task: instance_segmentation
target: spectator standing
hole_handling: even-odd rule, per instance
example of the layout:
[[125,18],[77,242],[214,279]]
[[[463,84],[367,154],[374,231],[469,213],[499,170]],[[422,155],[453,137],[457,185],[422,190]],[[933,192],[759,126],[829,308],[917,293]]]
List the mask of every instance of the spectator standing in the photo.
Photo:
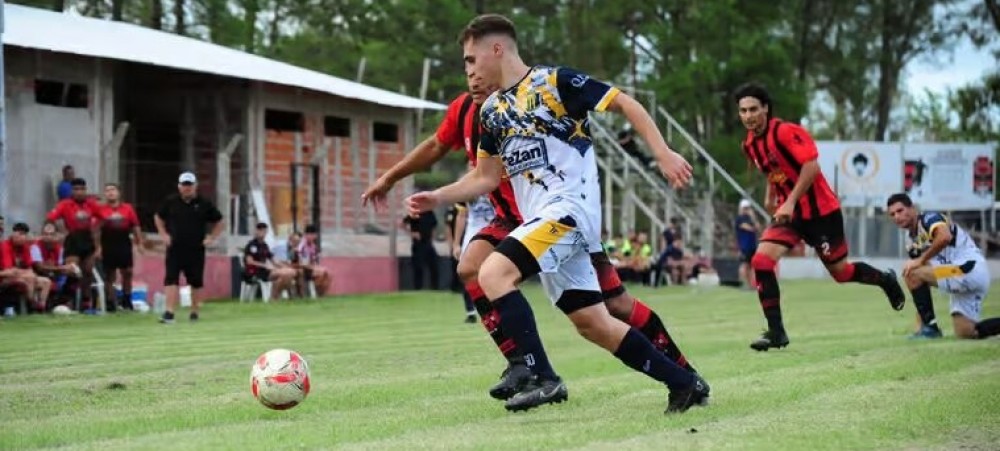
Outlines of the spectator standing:
[[[131,205],[121,200],[119,185],[110,182],[104,188],[105,204],[101,208],[102,225],[101,234],[101,260],[106,279],[105,281],[106,297],[109,301],[108,310],[112,312],[116,311],[120,302],[128,311],[133,309],[131,300],[134,259],[133,252],[133,239],[140,253],[145,245],[137,214]],[[123,295],[121,300],[117,298],[114,286],[119,274]]]
[[[199,317],[204,270],[206,248],[214,242],[223,229],[221,212],[209,201],[198,195],[196,176],[190,172],[184,172],[178,178],[178,194],[169,196],[154,217],[156,227],[166,247],[164,287],[166,296],[166,310],[159,322],[172,325],[179,300],[179,278],[182,272],[191,290],[191,312],[189,317],[190,321],[197,321]],[[207,228],[211,225],[212,229],[210,235]]]
[[735,231],[738,249],[740,254],[740,275],[744,282],[748,288],[755,288],[755,283],[753,273],[749,263],[752,256],[756,253],[757,247],[758,234],[760,230],[760,226],[754,215],[751,202],[748,200],[744,199],[739,202],[739,213],[735,221]]
[[404,218],[403,223],[409,227],[411,238],[412,269],[415,289],[419,290],[423,288],[423,281],[424,269],[426,268],[430,275],[430,285],[433,290],[437,290],[439,286],[438,267],[438,256],[433,246],[433,236],[437,223],[437,218],[433,211],[426,211],[415,217],[411,216]]
[[68,199],[72,196],[72,182],[75,178],[75,170],[73,166],[69,165],[65,165],[62,169],[62,178],[57,187],[57,201]]

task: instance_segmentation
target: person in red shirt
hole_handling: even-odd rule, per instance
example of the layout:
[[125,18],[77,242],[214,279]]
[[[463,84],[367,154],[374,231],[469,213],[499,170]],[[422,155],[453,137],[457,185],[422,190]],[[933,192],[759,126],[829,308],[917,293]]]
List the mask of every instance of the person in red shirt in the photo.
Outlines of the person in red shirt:
[[[520,391],[530,379],[531,374],[513,340],[500,326],[499,314],[484,293],[477,280],[480,266],[500,242],[522,222],[509,180],[505,180],[489,195],[497,214],[491,223],[476,233],[462,253],[458,266],[458,272],[486,330],[508,362],[499,382],[490,389],[490,395],[497,399],[508,399]],[[445,116],[436,133],[421,143],[402,160],[391,168],[366,190],[362,197],[364,203],[372,202],[376,208],[385,208],[387,192],[400,180],[418,171],[428,169],[447,154],[450,149],[462,149],[475,166],[481,130],[479,124],[479,107],[496,88],[484,84],[481,78],[468,77],[469,91],[460,95],[450,103]],[[682,352],[657,313],[644,303],[627,292],[607,254],[603,250],[590,254],[591,261],[599,280],[603,299],[612,315],[636,328],[673,362],[693,373],[697,372]]]
[[33,247],[28,236],[30,231],[28,225],[24,223],[18,223],[13,226],[11,236],[0,244],[0,270],[4,270],[9,281],[24,286],[29,298],[33,303],[36,299],[35,295],[44,302],[48,297],[52,282],[47,278],[35,274],[32,267],[41,257]]
[[34,243],[32,251],[36,253],[33,270],[37,275],[47,278],[53,282],[58,293],[70,277],[77,277],[80,269],[75,265],[64,263],[63,250],[55,224],[47,223],[43,225],[39,239]]
[[100,243],[101,212],[100,205],[88,195],[86,180],[77,178],[71,181],[72,189],[72,196],[68,199],[61,200],[47,216],[47,220],[54,223],[61,221],[67,233],[64,242],[64,258],[67,263],[76,265],[82,270],[79,287],[85,300],[89,300],[92,284],[94,263],[97,255],[101,254]]
[[[116,311],[119,303],[123,303],[125,309],[132,310],[131,300],[133,268],[133,238],[137,248],[141,253],[144,246],[144,238],[136,212],[130,204],[120,201],[120,187],[114,183],[107,183],[104,192],[106,204],[101,206],[102,227],[100,235],[101,251],[100,258],[106,278],[105,285],[109,311]],[[120,273],[123,296],[121,300],[116,299],[114,286],[118,273]]]
[[775,271],[778,260],[801,241],[813,247],[830,274],[839,283],[854,282],[881,287],[894,310],[902,310],[905,296],[892,270],[882,271],[862,262],[847,262],[848,250],[839,200],[820,170],[816,145],[808,132],[796,124],[785,122],[772,116],[770,95],[762,86],[747,84],[738,89],[735,96],[740,118],[748,133],[742,145],[746,157],[768,180],[765,201],[766,208],[773,213],[774,222],[766,227],[760,239],[760,244],[750,263],[755,275],[759,299],[768,324],[768,330],[750,345],[752,349],[760,351],[787,346],[789,342],[780,311],[780,293]]

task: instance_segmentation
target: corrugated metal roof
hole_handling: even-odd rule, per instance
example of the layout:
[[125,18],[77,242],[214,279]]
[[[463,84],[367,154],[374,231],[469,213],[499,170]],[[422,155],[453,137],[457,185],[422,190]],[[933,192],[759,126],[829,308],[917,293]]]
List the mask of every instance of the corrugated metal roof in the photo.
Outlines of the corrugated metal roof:
[[127,61],[311,89],[343,97],[394,107],[413,109],[445,109],[444,105],[399,94],[210,43],[132,24],[84,17],[16,5],[6,4],[4,11],[5,21],[4,44],[22,47]]

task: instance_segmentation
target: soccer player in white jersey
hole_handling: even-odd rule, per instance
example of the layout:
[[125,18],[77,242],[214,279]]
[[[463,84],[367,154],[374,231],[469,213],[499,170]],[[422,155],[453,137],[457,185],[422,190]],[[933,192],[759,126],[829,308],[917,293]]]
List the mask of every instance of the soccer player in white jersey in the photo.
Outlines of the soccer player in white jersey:
[[481,109],[482,134],[477,169],[455,183],[431,192],[418,193],[406,199],[411,215],[448,203],[488,193],[509,176],[524,222],[506,237],[480,267],[479,283],[500,314],[501,329],[509,330],[535,378],[504,406],[509,410],[522,410],[567,399],[567,389],[551,367],[538,334],[532,310],[517,286],[525,279],[540,273],[543,285],[551,301],[567,315],[582,336],[613,353],[628,366],[665,384],[670,390],[666,412],[682,412],[708,396],[708,385],[697,375],[685,370],[659,352],[640,331],[611,316],[602,300],[599,282],[588,253],[600,251],[600,188],[594,151],[587,121],[589,111],[612,110],[623,114],[653,150],[662,173],[678,188],[689,182],[692,167],[678,154],[669,149],[648,113],[631,97],[606,84],[571,69],[526,65],[518,54],[515,27],[506,17],[491,14],[477,17],[464,29],[461,38],[467,75],[501,87],[486,100]]
[[942,335],[936,323],[931,296],[930,286],[935,286],[950,295],[950,311],[956,337],[974,339],[1000,334],[1000,318],[980,319],[981,306],[990,286],[990,274],[984,257],[981,251],[966,231],[938,212],[919,212],[908,195],[903,192],[890,196],[887,202],[888,215],[898,227],[908,232],[910,257],[903,269],[903,274],[918,311],[922,325],[914,338],[936,338]]

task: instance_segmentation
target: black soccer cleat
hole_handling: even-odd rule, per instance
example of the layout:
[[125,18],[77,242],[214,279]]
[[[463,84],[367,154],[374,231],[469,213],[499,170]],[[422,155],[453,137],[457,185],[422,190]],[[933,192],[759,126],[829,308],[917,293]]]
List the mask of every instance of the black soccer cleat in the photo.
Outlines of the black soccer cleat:
[[193,322],[197,322],[199,319],[199,314],[195,312],[191,312],[189,315],[189,321]]
[[174,324],[175,321],[173,313],[168,311],[169,312],[164,312],[162,316],[159,321],[160,323],[165,324]]
[[700,376],[694,374],[694,382],[691,386],[681,389],[671,390],[668,396],[668,404],[664,413],[668,414],[685,412],[691,407],[695,405],[704,405],[709,397],[710,387]]
[[568,398],[568,390],[565,384],[559,379],[553,380],[547,380],[536,377],[532,377],[527,386],[521,391],[506,401],[505,405],[505,409],[513,412],[524,411],[547,404],[565,402]]
[[883,273],[886,281],[881,286],[893,310],[900,311],[904,308],[906,297],[897,279],[896,272],[892,268]]
[[464,321],[466,323],[473,324],[477,322],[478,322],[478,320],[475,314],[470,314],[468,315],[467,315]]
[[769,330],[763,333],[761,337],[751,342],[750,347],[757,351],[767,351],[771,348],[782,348],[788,345],[790,341],[787,335],[783,330],[778,332]]
[[502,372],[499,382],[492,387],[489,391],[491,397],[498,400],[507,400],[523,390],[531,380],[532,374],[529,368],[524,363],[515,363],[510,365]]

